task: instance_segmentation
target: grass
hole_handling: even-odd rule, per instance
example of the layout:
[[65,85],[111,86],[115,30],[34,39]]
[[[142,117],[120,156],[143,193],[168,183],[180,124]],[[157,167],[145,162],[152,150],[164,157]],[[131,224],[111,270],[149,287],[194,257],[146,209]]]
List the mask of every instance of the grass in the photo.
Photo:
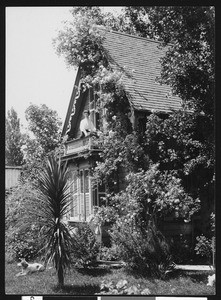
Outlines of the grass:
[[151,295],[215,295],[215,288],[206,285],[209,272],[185,272],[177,271],[171,277],[166,280],[161,280],[141,277],[137,275],[127,273],[122,269],[101,269],[101,268],[86,270],[75,270],[73,269],[67,272],[65,279],[65,285],[62,290],[58,290],[57,286],[57,278],[55,269],[51,269],[37,274],[37,273],[26,276],[16,277],[15,274],[19,272],[19,270],[16,263],[5,263],[5,294],[18,294],[25,295],[29,294],[40,295],[52,294],[75,295],[92,295],[100,293],[100,284],[102,280],[109,281],[116,283],[122,279],[127,279],[129,286],[141,284],[140,285],[142,289],[149,288]]

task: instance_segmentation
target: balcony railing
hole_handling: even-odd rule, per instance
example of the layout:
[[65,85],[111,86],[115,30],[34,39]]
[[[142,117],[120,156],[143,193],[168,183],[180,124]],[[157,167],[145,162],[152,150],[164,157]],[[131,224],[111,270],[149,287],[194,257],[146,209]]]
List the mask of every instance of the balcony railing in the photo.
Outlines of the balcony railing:
[[98,147],[96,147],[94,142],[93,137],[87,136],[89,137],[86,137],[74,140],[68,141],[65,144],[65,155],[75,154],[91,150],[94,150]]

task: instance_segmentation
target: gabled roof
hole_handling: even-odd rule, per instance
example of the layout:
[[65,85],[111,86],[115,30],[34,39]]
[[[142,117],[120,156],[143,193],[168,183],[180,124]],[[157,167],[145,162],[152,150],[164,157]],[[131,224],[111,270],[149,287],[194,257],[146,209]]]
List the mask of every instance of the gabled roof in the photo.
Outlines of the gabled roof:
[[[103,45],[108,55],[113,63],[125,72],[122,78],[124,86],[131,104],[135,110],[166,112],[170,112],[181,108],[181,99],[178,97],[171,94],[171,88],[166,85],[162,85],[157,81],[157,77],[160,77],[160,71],[161,67],[160,60],[165,54],[165,50],[159,48],[160,43],[156,41],[149,39],[114,31],[110,31],[100,27],[100,35],[104,36]],[[80,72],[78,72],[70,102],[62,133],[63,136],[67,129],[69,121],[75,110],[76,99],[80,78]]]
[[159,48],[160,43],[156,41],[131,35],[113,31],[102,30],[104,34],[104,46],[110,56],[116,64],[130,74],[129,76],[124,76],[123,81],[126,91],[129,95],[131,102],[136,110],[153,110],[165,112],[169,112],[173,110],[181,109],[181,100],[179,97],[171,95],[171,88],[166,85],[162,85],[157,82],[157,77],[160,77],[160,71],[161,67],[160,62],[160,58],[164,56],[165,50]]

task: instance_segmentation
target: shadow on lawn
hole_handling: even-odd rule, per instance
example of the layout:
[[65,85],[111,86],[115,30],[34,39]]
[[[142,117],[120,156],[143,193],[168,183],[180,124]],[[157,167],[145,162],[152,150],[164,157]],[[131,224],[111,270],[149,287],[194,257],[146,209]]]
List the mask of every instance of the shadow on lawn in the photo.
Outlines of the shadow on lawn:
[[94,277],[103,276],[107,274],[110,274],[111,272],[112,271],[108,268],[96,268],[92,269],[82,268],[81,269],[77,269],[78,273],[82,274],[83,275],[89,275]]
[[93,295],[100,292],[100,286],[97,284],[80,285],[76,285],[72,284],[74,285],[66,285],[61,289],[60,289],[57,287],[54,288],[55,292],[59,292],[63,294],[80,295]]
[[177,279],[179,277],[187,278],[191,278],[194,281],[200,283],[207,283],[208,279],[208,275],[209,275],[213,274],[211,272],[195,271],[190,271],[174,270],[168,277],[167,279]]

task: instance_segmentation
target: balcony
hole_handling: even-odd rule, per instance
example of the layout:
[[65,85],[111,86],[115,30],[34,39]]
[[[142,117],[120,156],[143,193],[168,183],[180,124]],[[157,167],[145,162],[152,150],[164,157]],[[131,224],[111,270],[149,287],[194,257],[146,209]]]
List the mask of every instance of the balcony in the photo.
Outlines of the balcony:
[[98,151],[98,149],[94,141],[95,137],[88,136],[80,139],[79,139],[68,141],[65,144],[65,151],[64,155],[67,156],[75,154],[79,154],[83,152],[86,152],[92,150]]

